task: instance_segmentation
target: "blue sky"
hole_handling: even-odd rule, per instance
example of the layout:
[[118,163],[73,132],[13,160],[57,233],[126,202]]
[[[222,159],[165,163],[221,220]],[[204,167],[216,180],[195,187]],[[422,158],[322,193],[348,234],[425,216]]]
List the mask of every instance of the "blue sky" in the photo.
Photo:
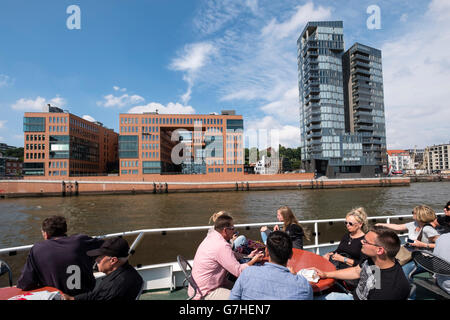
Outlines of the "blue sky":
[[[312,20],[344,20],[344,45],[349,48],[355,41],[382,49],[388,148],[417,148],[450,142],[450,109],[447,103],[450,99],[450,0],[411,1],[353,0],[348,1],[254,0],[204,0],[109,0],[83,1],[44,0],[40,1],[2,0],[0,6],[0,142],[23,147],[22,118],[25,111],[37,111],[48,103],[62,107],[74,114],[99,121],[118,131],[119,113],[150,111],[158,109],[160,113],[209,113],[231,108],[244,116],[246,129],[278,129],[281,144],[293,147],[299,146],[298,103],[296,42],[306,22]],[[381,11],[381,29],[369,30],[367,26],[367,7],[377,5]],[[80,7],[81,29],[69,30],[65,22],[72,16],[65,11],[71,4]]]

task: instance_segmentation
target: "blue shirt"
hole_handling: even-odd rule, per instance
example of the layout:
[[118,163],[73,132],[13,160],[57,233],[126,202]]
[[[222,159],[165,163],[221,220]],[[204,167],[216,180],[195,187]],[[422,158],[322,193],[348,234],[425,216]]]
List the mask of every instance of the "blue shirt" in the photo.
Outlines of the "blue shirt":
[[313,291],[308,281],[303,276],[292,274],[289,269],[283,266],[267,262],[262,266],[252,266],[245,269],[238,278],[230,294],[230,300],[313,300]]

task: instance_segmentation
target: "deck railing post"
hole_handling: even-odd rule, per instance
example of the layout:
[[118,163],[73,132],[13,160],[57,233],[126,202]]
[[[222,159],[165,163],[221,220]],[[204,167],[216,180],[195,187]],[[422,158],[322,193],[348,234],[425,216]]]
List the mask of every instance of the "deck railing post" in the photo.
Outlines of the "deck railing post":
[[319,237],[318,232],[318,222],[315,222],[314,225],[315,238],[316,254],[319,254],[319,248],[318,246],[319,242],[318,235]]

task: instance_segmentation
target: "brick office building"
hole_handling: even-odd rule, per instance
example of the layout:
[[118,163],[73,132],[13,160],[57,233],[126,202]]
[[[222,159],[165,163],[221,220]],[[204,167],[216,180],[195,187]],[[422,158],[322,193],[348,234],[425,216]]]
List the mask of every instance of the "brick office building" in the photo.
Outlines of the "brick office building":
[[223,111],[220,115],[216,114],[202,115],[170,114],[147,113],[139,114],[120,114],[119,123],[120,128],[119,145],[120,171],[121,177],[142,178],[149,174],[212,174],[243,173],[244,161],[243,121],[242,115],[236,115],[234,111]]
[[118,168],[118,134],[111,129],[105,128],[100,122],[91,122],[57,108],[49,106],[48,112],[27,112],[24,116],[24,159],[23,172],[24,176],[60,177],[106,174]]

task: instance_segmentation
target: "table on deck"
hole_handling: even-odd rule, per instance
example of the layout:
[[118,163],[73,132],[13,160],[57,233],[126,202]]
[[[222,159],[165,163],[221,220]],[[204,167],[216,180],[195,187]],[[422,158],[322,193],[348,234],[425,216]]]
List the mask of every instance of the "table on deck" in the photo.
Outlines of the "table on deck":
[[53,287],[44,287],[37,289],[29,291],[24,291],[21,289],[14,286],[15,287],[8,287],[0,288],[0,300],[7,300],[15,296],[24,294],[32,292],[48,291],[51,292],[57,291],[59,290]]
[[[292,257],[287,264],[288,267],[292,267],[295,272],[305,269],[313,267],[323,271],[332,271],[336,270],[335,266],[330,262],[321,256],[313,253],[312,252],[294,248]],[[321,279],[316,283],[310,282],[314,292],[318,292],[323,291],[333,286],[336,280],[333,279]]]

